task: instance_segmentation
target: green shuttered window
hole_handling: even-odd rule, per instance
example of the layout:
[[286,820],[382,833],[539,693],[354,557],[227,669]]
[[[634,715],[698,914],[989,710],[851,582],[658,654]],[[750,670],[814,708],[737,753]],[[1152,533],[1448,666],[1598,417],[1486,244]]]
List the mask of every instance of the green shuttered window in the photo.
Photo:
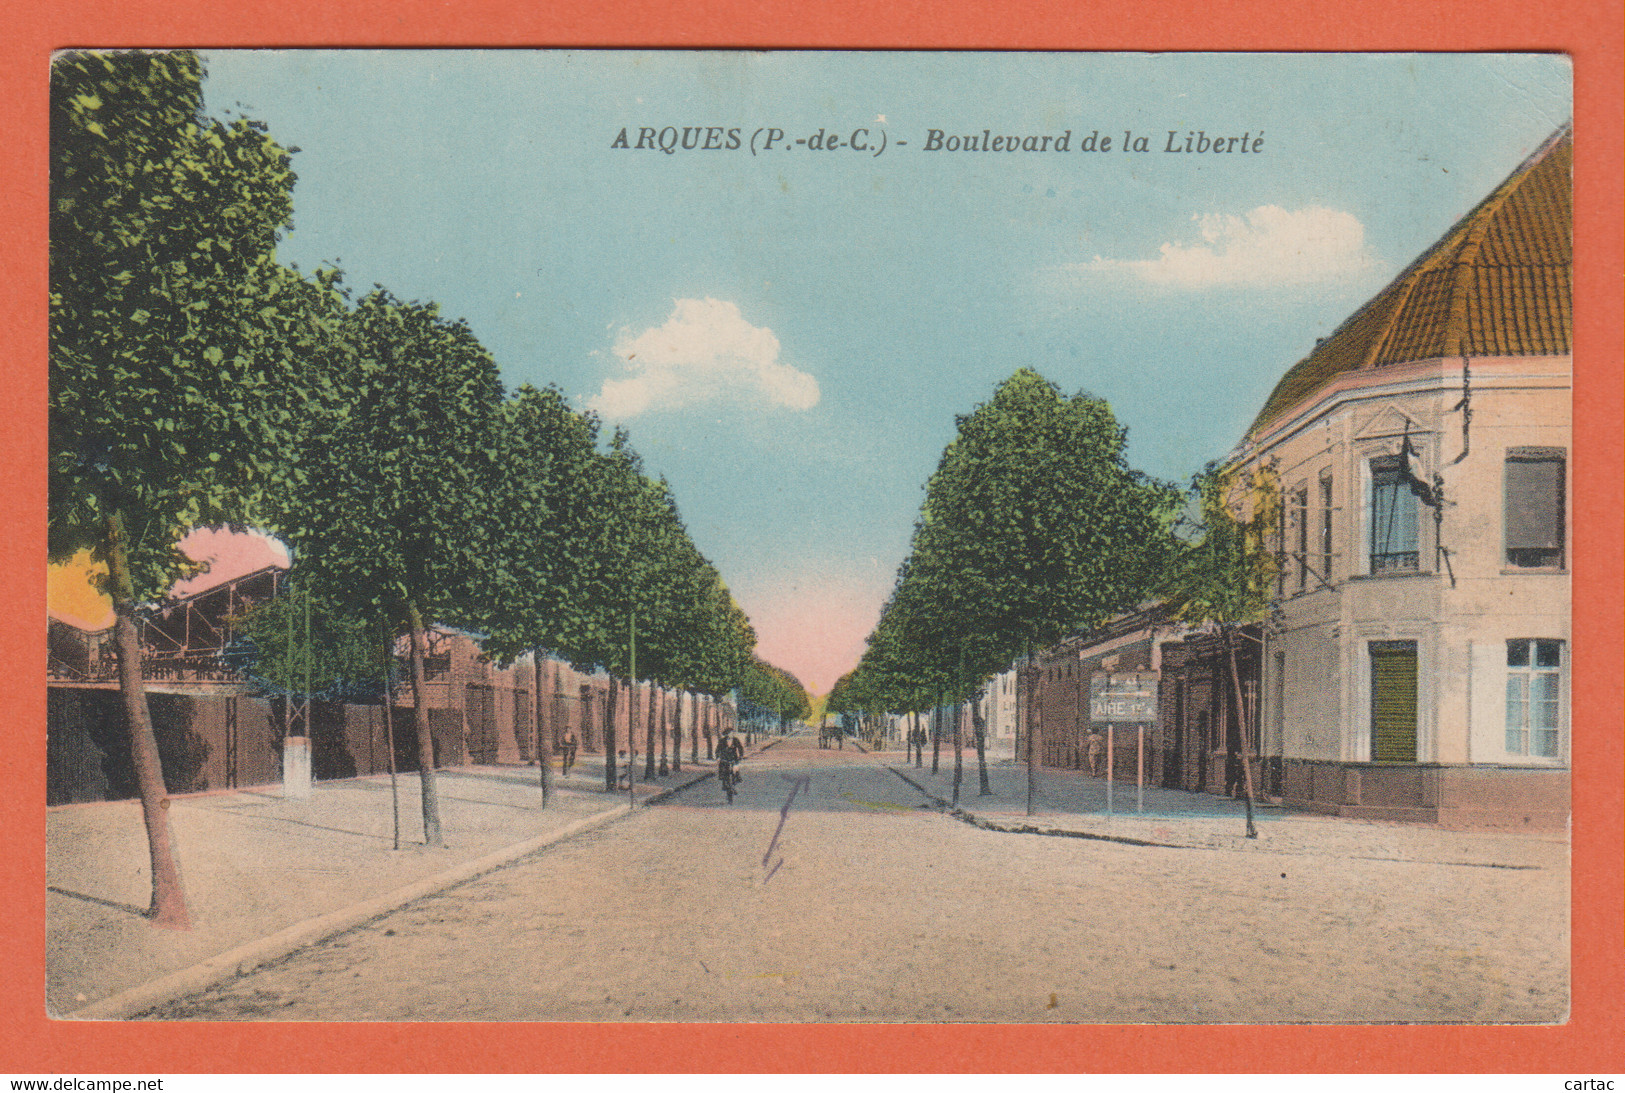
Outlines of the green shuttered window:
[[1417,647],[1414,641],[1370,642],[1372,730],[1372,760],[1378,762],[1415,762],[1417,758]]

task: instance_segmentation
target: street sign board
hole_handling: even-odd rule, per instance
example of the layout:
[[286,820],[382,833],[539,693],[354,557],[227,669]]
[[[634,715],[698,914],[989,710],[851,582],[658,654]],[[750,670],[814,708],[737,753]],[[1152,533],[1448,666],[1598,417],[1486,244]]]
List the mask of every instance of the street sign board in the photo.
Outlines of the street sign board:
[[1100,722],[1154,722],[1157,716],[1159,672],[1099,672],[1092,674],[1090,682],[1090,720]]

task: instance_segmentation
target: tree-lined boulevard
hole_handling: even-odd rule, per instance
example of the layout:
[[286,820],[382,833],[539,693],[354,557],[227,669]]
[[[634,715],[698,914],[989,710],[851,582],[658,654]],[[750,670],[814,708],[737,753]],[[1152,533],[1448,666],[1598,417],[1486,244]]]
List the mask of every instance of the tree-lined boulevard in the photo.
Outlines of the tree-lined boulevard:
[[[435,303],[402,301],[380,286],[353,301],[333,268],[307,276],[275,261],[275,243],[292,218],[291,154],[248,118],[225,122],[203,115],[200,59],[182,52],[70,53],[52,63],[52,156],[50,554],[60,560],[84,550],[106,569],[125,712],[149,842],[152,923],[186,929],[190,920],[163,804],[166,788],[145,694],[135,618],[188,570],[178,543],[194,527],[258,528],[279,534],[296,558],[290,582],[318,605],[318,630],[349,634],[342,665],[328,654],[318,672],[334,685],[392,687],[392,653],[404,643],[425,844],[442,842],[433,745],[424,699],[423,635],[432,623],[480,632],[486,654],[501,663],[544,652],[610,674],[605,753],[615,756],[616,704],[628,680],[718,696],[746,685],[789,717],[802,711],[778,693],[794,680],[752,658],[756,635],[716,571],[690,540],[667,483],[648,474],[624,431],[602,439],[597,416],[570,409],[558,389],[505,391],[496,363],[463,321],[444,318]],[[246,668],[286,694],[295,689],[293,665],[276,665],[275,643],[249,645]]]
[[[627,432],[571,407],[557,387],[505,389],[497,363],[465,322],[444,317],[434,302],[402,301],[381,285],[353,299],[336,268],[306,274],[276,262],[276,241],[292,225],[292,156],[256,121],[205,116],[200,59],[179,53],[66,54],[53,64],[50,549],[58,560],[85,550],[106,569],[131,749],[149,838],[152,923],[185,929],[189,918],[162,802],[167,789],[145,697],[135,619],[189,569],[178,543],[192,529],[221,526],[272,531],[289,546],[305,629],[344,638],[309,646],[296,666],[275,639],[294,609],[274,602],[243,619],[239,667],[273,693],[309,692],[313,670],[329,688],[409,689],[424,843],[443,841],[422,647],[429,626],[454,626],[479,635],[485,656],[501,664],[546,654],[611,677],[602,719],[605,756],[616,757],[623,680],[717,696],[736,692],[749,726],[788,723],[809,713],[808,693],[795,676],[754,656],[756,634],[721,576],[690,539],[668,482],[648,473]],[[928,485],[911,548],[860,665],[835,688],[829,710],[873,716],[961,703],[1022,655],[1163,591],[1181,551],[1201,548],[1175,535],[1179,491],[1128,466],[1125,432],[1101,398],[1065,394],[1036,372],[1022,367],[966,416]],[[974,740],[986,790],[984,726],[968,732],[953,725],[956,772],[966,737]],[[556,731],[537,702],[535,734],[544,756]],[[637,687],[625,687],[627,731],[638,737]],[[654,747],[644,748],[644,779],[655,777]],[[551,764],[540,762],[542,806]]]
[[[1139,1022],[1559,1022],[1568,1008],[1566,839],[1535,834],[1474,834],[1254,811],[1259,709],[1236,667],[1243,628],[1268,624],[1290,556],[1275,466],[1211,463],[1184,485],[1145,474],[1130,463],[1127,431],[1104,397],[1063,388],[1026,361],[998,359],[999,379],[955,415],[887,599],[855,665],[824,695],[760,653],[755,625],[685,523],[678,492],[624,428],[547,382],[514,384],[469,322],[381,285],[353,292],[338,267],[303,272],[277,257],[295,210],[294,152],[257,120],[205,113],[201,59],[175,53],[63,53],[52,65],[49,535],[52,560],[90,556],[112,601],[119,695],[144,830],[97,828],[135,807],[107,800],[52,814],[51,963],[61,983],[137,952],[188,953],[208,938],[309,929],[260,969],[258,956],[139,1014],[162,1019]],[[389,780],[358,777],[309,799],[230,781],[219,801],[186,801],[164,778],[137,628],[196,567],[179,549],[187,533],[218,527],[276,537],[292,556],[274,595],[227,618],[231,702],[338,696],[374,706],[411,747],[383,745]],[[1042,770],[1036,677],[1041,650],[1147,608],[1223,650],[1229,679],[1201,693],[1229,702],[1201,740],[1203,763],[1233,759],[1236,799],[1156,788],[1146,816],[1116,817],[1110,782],[1084,770]],[[512,757],[438,766],[429,687],[501,690]],[[524,666],[519,680],[430,679],[428,642],[453,633],[482,665]],[[345,925],[319,929],[265,892],[356,869],[326,892]],[[738,727],[755,748],[737,801],[711,775],[712,729]],[[991,740],[981,701],[993,679],[1016,675],[1017,735]],[[417,821],[384,837],[399,754],[410,756]],[[256,823],[291,848],[286,857],[243,850]],[[1074,656],[1067,697],[1080,724],[1089,681]],[[899,723],[932,754],[899,755]],[[737,500],[775,522],[771,495]],[[580,672],[579,693],[563,694],[563,669]],[[204,891],[189,907],[186,863]]]

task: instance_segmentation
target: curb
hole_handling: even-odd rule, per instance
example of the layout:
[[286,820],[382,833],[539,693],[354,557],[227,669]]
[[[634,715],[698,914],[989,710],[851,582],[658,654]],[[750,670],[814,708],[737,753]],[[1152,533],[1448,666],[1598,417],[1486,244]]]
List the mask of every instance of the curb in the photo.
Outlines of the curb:
[[1039,828],[1031,824],[1004,824],[951,805],[948,801],[936,795],[896,768],[887,764],[886,768],[925,797],[944,813],[968,825],[991,831],[1090,840],[1136,846],[1175,849],[1206,849],[1198,846],[1072,830]]
[[[487,854],[398,889],[298,923],[262,938],[242,944],[191,966],[125,990],[54,1019],[69,1021],[120,1020],[130,1018],[186,995],[200,992],[353,928],[427,896],[433,895],[518,861],[532,853],[632,813],[632,806],[621,804],[572,822],[561,828]],[[640,810],[715,774],[710,771],[682,785],[668,787],[637,802]]]
[[[1041,828],[1029,823],[1002,823],[951,805],[896,768],[886,765],[887,769],[924,796],[939,811],[970,826],[996,832],[1079,839],[1146,847],[1200,851],[1220,851],[1226,848],[1209,844],[1169,842],[1058,828]],[[1539,870],[1543,866],[1496,862],[1440,860],[1413,858],[1383,858],[1355,855],[1360,860],[1387,861],[1464,868],[1526,871]],[[1272,849],[1264,852],[1290,856],[1314,855],[1317,851],[1300,849]],[[1263,848],[1264,842],[1261,838],[1256,845]]]

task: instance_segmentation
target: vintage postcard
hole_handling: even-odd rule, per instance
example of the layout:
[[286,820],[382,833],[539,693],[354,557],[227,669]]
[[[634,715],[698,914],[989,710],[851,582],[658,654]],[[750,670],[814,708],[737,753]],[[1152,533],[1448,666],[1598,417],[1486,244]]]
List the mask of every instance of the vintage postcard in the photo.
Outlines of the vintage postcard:
[[1579,764],[1571,593],[1575,545],[1573,82],[1562,54],[210,50],[58,53],[51,65],[49,591],[44,1011],[55,1021],[1481,1025],[1563,1026],[1571,1016],[1571,773]]

